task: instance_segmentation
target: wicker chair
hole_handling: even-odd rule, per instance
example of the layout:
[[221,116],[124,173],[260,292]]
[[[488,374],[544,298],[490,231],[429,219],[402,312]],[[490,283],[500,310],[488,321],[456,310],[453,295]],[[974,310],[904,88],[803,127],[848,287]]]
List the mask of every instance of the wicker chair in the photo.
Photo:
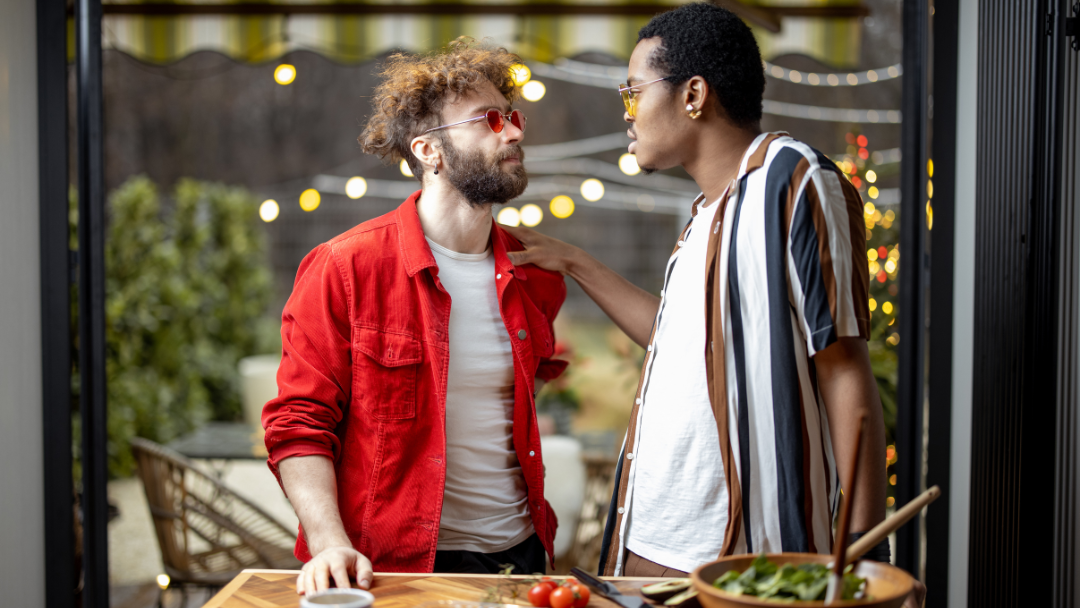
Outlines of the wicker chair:
[[188,459],[170,449],[145,439],[135,438],[131,443],[154,523],[165,572],[184,592],[186,586],[221,587],[246,568],[297,569],[301,563],[291,554],[297,537],[287,528],[255,505],[234,493],[219,481],[196,469]]

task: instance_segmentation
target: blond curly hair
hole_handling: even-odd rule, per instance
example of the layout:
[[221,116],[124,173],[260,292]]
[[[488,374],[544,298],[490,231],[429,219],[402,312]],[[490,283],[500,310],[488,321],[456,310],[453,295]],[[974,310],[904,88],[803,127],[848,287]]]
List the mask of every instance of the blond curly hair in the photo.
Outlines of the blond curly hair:
[[429,54],[417,55],[398,53],[389,57],[381,73],[383,81],[375,90],[372,102],[373,112],[358,140],[364,153],[377,155],[385,161],[395,163],[405,158],[413,174],[422,182],[423,167],[410,150],[410,142],[426,130],[440,124],[442,108],[449,98],[475,90],[485,81],[491,82],[509,102],[513,102],[517,94],[517,88],[511,76],[511,67],[521,62],[520,58],[503,48],[496,48],[462,35],[445,48]]

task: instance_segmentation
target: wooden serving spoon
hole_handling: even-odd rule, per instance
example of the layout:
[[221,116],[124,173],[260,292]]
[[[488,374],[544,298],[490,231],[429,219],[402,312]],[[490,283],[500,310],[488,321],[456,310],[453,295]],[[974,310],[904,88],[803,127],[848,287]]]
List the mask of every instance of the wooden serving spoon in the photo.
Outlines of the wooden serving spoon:
[[941,490],[935,485],[924,492],[897,511],[891,516],[873,528],[847,549],[845,560],[849,563],[856,561],[864,554],[906,523],[941,495]]

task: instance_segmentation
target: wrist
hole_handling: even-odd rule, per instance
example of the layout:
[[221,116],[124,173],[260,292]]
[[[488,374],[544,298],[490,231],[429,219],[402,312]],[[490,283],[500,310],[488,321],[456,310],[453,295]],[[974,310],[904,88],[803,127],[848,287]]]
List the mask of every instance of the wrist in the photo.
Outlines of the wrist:
[[344,532],[339,534],[317,535],[310,534],[305,531],[309,552],[313,557],[326,550],[331,548],[340,547],[352,548],[352,542]]
[[592,265],[596,260],[582,249],[572,246],[570,254],[564,258],[563,265],[565,269],[565,273],[579,283],[587,282],[587,276]]

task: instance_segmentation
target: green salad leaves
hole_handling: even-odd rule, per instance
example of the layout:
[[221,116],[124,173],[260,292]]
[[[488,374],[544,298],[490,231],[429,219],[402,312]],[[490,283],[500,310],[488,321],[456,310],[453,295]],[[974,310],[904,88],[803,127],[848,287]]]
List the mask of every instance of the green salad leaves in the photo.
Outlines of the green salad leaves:
[[[779,602],[824,600],[830,574],[830,570],[823,564],[808,563],[795,566],[788,564],[778,567],[761,553],[743,573],[731,569],[713,582],[713,586],[725,592],[737,595],[748,595]],[[845,600],[860,599],[864,596],[865,579],[855,576],[852,572],[852,565],[848,564],[843,576],[843,589],[840,597]]]

